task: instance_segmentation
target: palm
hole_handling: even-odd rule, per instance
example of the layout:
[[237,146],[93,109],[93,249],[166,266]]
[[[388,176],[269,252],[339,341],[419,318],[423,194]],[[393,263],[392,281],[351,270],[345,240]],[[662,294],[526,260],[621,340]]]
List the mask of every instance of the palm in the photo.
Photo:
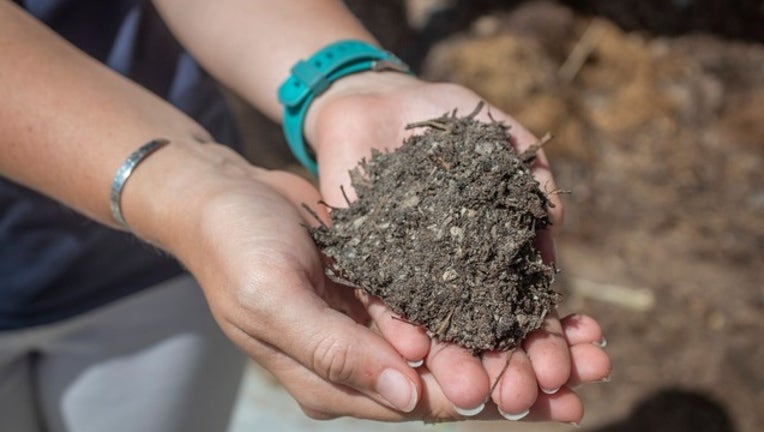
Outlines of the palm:
[[[397,353],[381,338],[347,316],[358,317],[363,311],[349,289],[332,284],[325,278],[321,258],[305,228],[313,217],[299,210],[302,203],[313,203],[319,200],[319,193],[306,182],[288,173],[272,172],[253,180],[236,181],[205,201],[204,218],[198,227],[200,234],[189,237],[202,240],[182,257],[202,286],[214,315],[224,332],[242,349],[276,376],[310,414],[329,413],[333,415],[350,414],[374,418],[388,418],[395,413],[373,391],[373,380],[386,365],[398,363],[398,368],[406,368]],[[360,342],[369,349],[369,353],[347,350]],[[366,367],[354,369],[356,363]]]

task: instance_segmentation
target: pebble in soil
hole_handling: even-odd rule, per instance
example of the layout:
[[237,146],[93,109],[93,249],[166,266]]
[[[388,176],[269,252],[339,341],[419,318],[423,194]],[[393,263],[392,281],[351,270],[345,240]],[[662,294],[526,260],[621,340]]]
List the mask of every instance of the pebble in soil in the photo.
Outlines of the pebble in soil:
[[491,350],[506,350],[517,346],[529,332],[539,327],[547,313],[555,308],[560,296],[551,287],[555,270],[544,262],[534,246],[536,231],[549,227],[547,194],[541,191],[529,168],[538,145],[521,154],[509,145],[509,128],[499,121],[483,122],[475,119],[479,106],[471,115],[458,118],[455,113],[407,126],[424,132],[407,138],[401,147],[392,152],[375,152],[349,173],[358,199],[345,208],[332,208],[331,225],[309,229],[314,241],[331,261],[327,274],[335,280],[361,289],[380,298],[404,320],[425,327],[431,336],[443,341],[456,343],[475,353]]

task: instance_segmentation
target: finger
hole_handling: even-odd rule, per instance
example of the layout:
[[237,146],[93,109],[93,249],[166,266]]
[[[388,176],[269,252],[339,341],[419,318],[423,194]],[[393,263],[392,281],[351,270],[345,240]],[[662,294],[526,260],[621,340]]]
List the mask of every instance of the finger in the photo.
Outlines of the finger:
[[[457,420],[465,417],[457,413],[452,403],[446,398],[434,376],[425,368],[419,369],[422,386],[422,393],[419,404],[413,412],[405,413],[395,410],[380,402],[348,387],[327,381],[274,347],[256,340],[237,329],[233,329],[232,338],[255,360],[273,374],[286,390],[292,395],[306,415],[312,418],[325,420],[345,416],[383,421],[423,420],[433,422]],[[482,413],[475,418],[487,420],[496,420],[501,418],[495,407]]]
[[[414,413],[426,421],[437,422],[457,419],[468,420],[509,420],[507,413],[499,408],[493,399],[486,402],[485,407],[479,414],[472,416],[465,416],[458,413],[453,405],[448,401],[434,377],[423,368],[420,373],[423,386],[423,392],[420,405]],[[564,387],[554,395],[538,393],[531,403],[528,414],[524,412],[517,416],[523,421],[553,421],[565,423],[580,422],[583,415],[583,405],[578,396],[568,388]],[[493,353],[493,358],[488,362],[502,363],[506,364],[506,353]],[[537,389],[535,385],[530,392],[534,394]],[[505,383],[501,385],[511,388],[511,384]],[[522,352],[521,348],[513,353],[513,357],[516,352]],[[522,355],[516,358],[522,360]]]
[[546,421],[550,420],[562,423],[569,423],[577,426],[581,423],[584,413],[583,403],[575,392],[565,387],[563,387],[553,395],[541,394],[531,408],[530,413],[526,420],[533,421]]
[[375,297],[367,295],[365,303],[369,314],[379,330],[386,340],[391,343],[402,356],[408,361],[410,366],[415,367],[421,366],[430,348],[430,339],[423,328],[406,322],[396,316],[382,301]]
[[544,319],[542,327],[532,332],[527,336],[522,345],[530,358],[539,386],[544,393],[553,394],[568,381],[570,373],[570,358],[568,345],[563,335],[561,325],[554,312]]
[[[306,275],[293,272],[276,272],[287,276],[277,283],[282,285],[280,290],[259,290],[262,295],[256,303],[257,309],[249,311],[249,328],[244,330],[254,338],[272,344],[327,381],[351,387],[372,398],[404,412],[411,412],[416,405],[420,392],[418,376],[406,363],[392,345],[366,327],[358,324],[348,317],[334,310],[314,294]],[[273,287],[277,282],[263,284]]]
[[520,347],[508,352],[488,352],[483,354],[483,363],[494,385],[491,397],[503,418],[515,421],[520,420],[527,416],[538,395],[538,387],[532,365],[526,353]]
[[581,343],[570,347],[571,363],[571,374],[566,386],[573,388],[585,383],[606,382],[610,381],[610,376],[612,369],[610,358],[601,348],[590,343]]
[[570,346],[582,343],[591,343],[603,348],[608,344],[604,336],[601,328],[597,321],[587,315],[581,314],[571,314],[561,319],[561,323],[564,335],[567,341]]
[[314,419],[324,420],[350,415],[367,419],[392,421],[405,419],[408,414],[395,410],[386,404],[344,385],[329,382],[270,344],[263,343],[238,329],[224,323],[222,327],[231,338],[253,359],[272,374],[297,402],[305,414]]
[[430,351],[425,362],[447,399],[454,405],[456,412],[465,416],[473,416],[483,411],[485,400],[489,397],[490,385],[489,378],[480,360],[465,349],[453,344],[433,341]]

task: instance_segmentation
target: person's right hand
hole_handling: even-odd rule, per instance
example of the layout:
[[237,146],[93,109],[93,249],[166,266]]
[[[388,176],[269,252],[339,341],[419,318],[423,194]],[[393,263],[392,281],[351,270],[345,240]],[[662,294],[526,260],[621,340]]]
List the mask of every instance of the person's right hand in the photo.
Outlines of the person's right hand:
[[[134,212],[126,214],[128,221],[134,220],[139,231],[150,223],[165,228],[154,239],[178,257],[200,282],[215,317],[224,332],[246,353],[275,376],[309,416],[322,419],[343,416],[392,421],[412,420],[445,421],[461,419],[431,373],[425,368],[412,369],[391,343],[367,326],[370,319],[350,288],[331,283],[325,275],[323,262],[304,225],[318,223],[301,205],[319,202],[320,195],[309,183],[291,174],[254,168],[229,150],[210,145],[219,155],[189,170],[194,176],[174,187],[177,205],[160,204],[166,218],[140,217]],[[533,418],[544,420],[571,421],[570,406],[575,397],[565,390],[553,395],[539,396]],[[584,355],[588,345],[602,337],[595,321],[584,319],[564,328],[572,353],[578,347]],[[150,159],[132,186],[138,190],[141,181],[149,184]],[[570,386],[590,379],[585,370],[571,375]],[[483,411],[476,419],[501,419],[497,409]],[[153,157],[158,159],[173,157],[171,145]],[[326,213],[318,207],[319,217],[328,220]],[[190,149],[203,154],[205,145]]]
[[[193,169],[199,177],[175,189],[180,193],[167,208],[165,230],[155,241],[178,257],[200,283],[216,320],[229,338],[278,379],[310,416],[321,418],[347,415],[375,419],[407,419],[420,401],[424,390],[418,375],[389,343],[366,327],[367,315],[354,296],[352,289],[332,284],[324,274],[324,264],[305,226],[318,223],[301,205],[309,202],[313,208],[321,196],[309,183],[292,174],[255,168],[228,149],[209,144],[189,149],[198,153],[213,151],[212,164],[205,161]],[[173,157],[171,146],[156,154],[156,159]],[[326,219],[326,213],[319,208],[318,212]]]

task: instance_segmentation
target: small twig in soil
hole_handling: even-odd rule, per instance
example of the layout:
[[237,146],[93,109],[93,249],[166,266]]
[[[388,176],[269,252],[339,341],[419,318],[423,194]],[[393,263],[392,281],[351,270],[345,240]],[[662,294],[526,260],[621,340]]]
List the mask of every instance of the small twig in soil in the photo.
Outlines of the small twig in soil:
[[524,163],[528,164],[532,162],[536,157],[538,150],[540,149],[552,139],[553,137],[552,133],[548,132],[538,140],[522,153],[518,156]]
[[328,278],[332,281],[336,283],[350,287],[356,289],[363,290],[363,288],[352,282],[345,277],[343,275],[340,271],[335,271],[332,267],[327,267],[325,273]]
[[[550,191],[548,186],[549,182],[547,182],[544,186],[544,192],[547,196],[551,195],[555,195],[572,194],[572,190],[568,190],[560,188],[555,188]],[[547,206],[550,208],[555,208],[556,206],[551,200],[547,202]]]
[[486,399],[486,403],[490,399],[493,392],[496,388],[501,379],[506,372],[510,363],[511,358],[514,351],[514,348],[507,351],[506,362],[501,371],[493,383]]
[[340,185],[340,189],[344,199],[345,200],[347,205],[350,206],[351,203],[347,195],[343,185]]
[[449,313],[446,317],[441,323],[436,331],[436,333],[439,337],[443,336],[450,326],[452,316],[455,311],[456,307],[453,307]]
[[408,124],[405,128],[406,130],[423,127],[429,127],[445,131],[452,134],[453,129],[452,125],[439,121],[435,119],[423,121]]
[[453,166],[454,165],[450,163],[444,159],[442,157],[433,155],[434,156],[430,156],[430,158],[433,162],[441,167],[446,170],[450,170]]
[[329,229],[329,227],[322,221],[314,210],[304,203],[300,204],[302,205],[303,209],[309,213],[321,226],[324,229]]
[[472,120],[473,119],[481,112],[485,104],[484,101],[481,100],[473,111],[468,115],[465,117]]
[[317,203],[331,210],[337,210],[340,208],[332,206],[326,202],[322,200],[319,200]]
[[395,320],[399,321],[412,325],[417,326],[417,324],[402,317],[397,316],[395,315],[391,315],[392,319]]
[[495,119],[495,118],[492,113],[489,106],[486,110],[486,114],[493,124],[499,124],[505,128],[505,130],[507,130],[511,129],[512,125],[506,124],[503,121]]
[[547,195],[555,195],[572,194],[572,191],[570,190],[558,188],[554,189],[554,190],[547,192]]
[[388,196],[385,196],[377,203],[371,212],[371,217],[375,217],[375,216],[380,210],[380,209],[384,208],[387,203],[389,200]]

